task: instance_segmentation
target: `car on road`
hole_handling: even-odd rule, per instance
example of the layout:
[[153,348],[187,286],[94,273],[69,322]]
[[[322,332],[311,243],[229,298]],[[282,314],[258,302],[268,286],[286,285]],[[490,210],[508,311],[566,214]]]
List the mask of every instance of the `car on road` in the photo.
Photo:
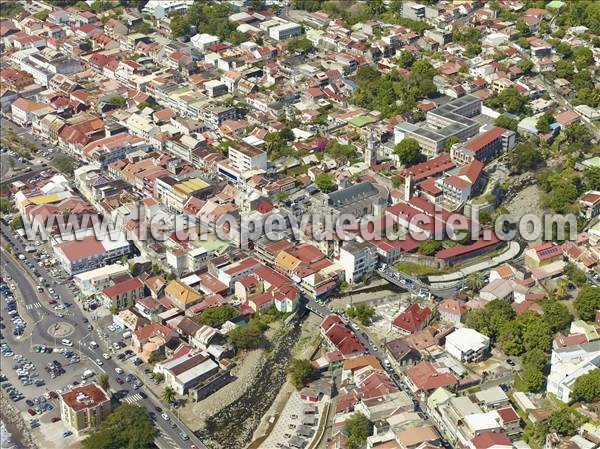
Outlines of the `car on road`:
[[100,366],[102,366],[104,364],[102,360],[98,358],[99,359],[95,359],[96,364]]
[[189,440],[189,437],[185,432],[181,432],[179,435],[181,439],[185,441]]
[[63,433],[63,438],[66,438],[74,434],[73,433],[72,431],[67,431]]
[[102,356],[105,360],[107,360],[111,359],[111,356],[107,353],[103,353]]
[[120,378],[116,378],[116,380],[117,384],[122,385],[124,384],[124,381]]
[[119,374],[123,374],[123,372],[124,372],[122,368],[118,367],[116,367],[115,370],[116,373]]
[[166,413],[162,413],[161,416],[163,420],[168,421],[170,420],[170,418]]
[[64,345],[68,347],[72,347],[73,346],[73,342],[71,340],[67,339],[62,339],[61,342]]
[[51,423],[57,423],[55,422],[61,421],[61,417],[60,416],[56,416],[51,418]]

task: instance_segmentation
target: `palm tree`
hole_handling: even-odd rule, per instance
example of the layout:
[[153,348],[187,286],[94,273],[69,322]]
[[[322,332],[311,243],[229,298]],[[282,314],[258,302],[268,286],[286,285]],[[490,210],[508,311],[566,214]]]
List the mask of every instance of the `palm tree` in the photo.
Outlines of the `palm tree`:
[[161,396],[164,403],[169,404],[169,403],[174,402],[176,394],[174,390],[170,387],[164,387],[163,391]]
[[110,386],[109,381],[109,377],[106,373],[102,373],[99,377],[99,384],[102,389],[107,392],[109,391]]
[[472,273],[466,278],[466,283],[469,288],[474,291],[478,291],[482,288],[484,284],[484,280],[482,275],[478,272],[474,272],[476,273]]
[[559,299],[561,299],[565,297],[567,293],[568,289],[568,281],[562,278],[557,281],[556,288],[556,293]]

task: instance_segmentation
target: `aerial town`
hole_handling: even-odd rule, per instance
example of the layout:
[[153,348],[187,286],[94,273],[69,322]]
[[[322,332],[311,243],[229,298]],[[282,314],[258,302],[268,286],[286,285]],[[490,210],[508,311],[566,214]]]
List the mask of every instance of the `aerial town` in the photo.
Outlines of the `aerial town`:
[[0,0],[0,444],[3,449],[595,449],[600,448],[600,0]]

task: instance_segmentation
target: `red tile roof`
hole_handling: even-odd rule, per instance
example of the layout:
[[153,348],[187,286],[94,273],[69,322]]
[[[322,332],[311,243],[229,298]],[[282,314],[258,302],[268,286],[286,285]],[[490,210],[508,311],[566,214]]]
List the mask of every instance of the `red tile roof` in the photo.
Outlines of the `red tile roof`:
[[60,249],[71,262],[87,257],[91,257],[105,252],[104,246],[93,236],[88,236],[82,239],[70,241],[56,245],[56,247]]
[[[86,385],[75,387],[71,391],[63,393],[61,396],[62,400],[74,411],[79,411],[87,408],[91,408],[110,400],[104,391],[96,384],[91,383]],[[78,400],[78,395],[79,397],[82,400]]]
[[504,423],[509,423],[521,420],[519,416],[516,412],[511,406],[507,406],[509,407],[502,408],[497,410],[497,411],[501,418]]
[[494,127],[487,131],[474,137],[465,143],[464,147],[470,151],[477,152],[490,143],[499,138],[500,138],[503,133],[507,131],[505,128],[498,127]]
[[437,368],[433,363],[426,361],[417,364],[407,369],[406,373],[412,382],[419,390],[428,391],[441,387],[455,385],[458,383],[458,379],[451,373],[439,372]]
[[442,154],[442,155],[404,169],[400,172],[400,176],[405,177],[412,176],[415,182],[443,172],[455,167],[455,165],[448,154]]
[[143,286],[143,283],[137,278],[132,278],[124,281],[111,286],[107,287],[103,289],[102,293],[110,298],[117,296],[130,291],[135,290]]
[[431,310],[427,307],[421,308],[418,304],[414,303],[394,319],[393,325],[408,333],[413,333],[421,329],[427,322],[431,315]]
[[496,445],[500,445],[512,447],[511,441],[506,435],[502,433],[490,432],[485,432],[471,439],[472,446],[476,449],[487,449],[491,447]]

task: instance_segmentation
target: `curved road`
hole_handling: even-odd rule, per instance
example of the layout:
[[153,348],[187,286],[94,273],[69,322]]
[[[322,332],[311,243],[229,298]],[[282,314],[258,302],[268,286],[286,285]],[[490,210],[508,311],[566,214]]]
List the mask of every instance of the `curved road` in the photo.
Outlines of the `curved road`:
[[[126,374],[117,375],[115,368],[119,366],[114,358],[103,361],[103,366],[98,366],[95,362],[103,352],[110,352],[106,348],[94,350],[89,347],[87,343],[93,340],[104,346],[104,342],[99,337],[96,329],[89,331],[83,321],[84,315],[74,300],[72,293],[63,285],[56,283],[53,287],[62,300],[73,304],[59,317],[50,307],[46,293],[39,295],[36,289],[38,284],[32,274],[16,258],[10,257],[2,247],[2,266],[3,272],[10,275],[21,293],[20,315],[29,317],[27,331],[21,341],[30,340],[31,345],[42,344],[52,347],[57,347],[56,339],[48,333],[50,327],[59,322],[69,324],[74,332],[67,337],[75,343],[73,349],[80,351],[82,357],[87,357],[95,372],[105,372],[109,377],[111,388],[117,397],[123,398],[130,394],[134,395],[136,391],[129,391],[129,384],[117,385],[116,378]],[[168,422],[164,421],[157,412],[157,419],[155,425],[159,433],[155,440],[156,445],[163,449],[174,449],[195,446],[199,448],[207,449],[203,443],[173,415],[169,413],[170,421],[174,421],[177,425],[176,429],[171,428]],[[134,403],[144,407],[153,412],[157,406],[161,406],[160,401],[150,392],[143,387],[146,397],[138,400]],[[1,224],[13,247],[24,255],[29,256],[19,249],[21,244],[14,239],[12,232],[8,226]],[[40,275],[52,283],[52,275],[48,273],[42,268],[36,268]],[[184,442],[178,434],[184,430],[190,439]],[[127,367],[124,363],[121,367],[127,372]],[[35,263],[35,259],[30,258],[31,261]],[[36,307],[36,302],[42,305]]]

